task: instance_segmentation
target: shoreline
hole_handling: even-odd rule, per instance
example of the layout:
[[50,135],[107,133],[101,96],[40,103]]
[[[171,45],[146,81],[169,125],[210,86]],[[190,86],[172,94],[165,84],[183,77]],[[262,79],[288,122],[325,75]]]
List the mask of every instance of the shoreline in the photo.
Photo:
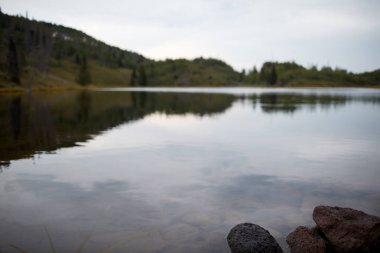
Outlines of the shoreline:
[[275,85],[277,86],[269,85],[250,85],[228,86],[185,86],[187,87],[179,86],[130,86],[106,85],[102,85],[97,84],[97,85],[80,86],[78,85],[56,86],[37,86],[30,89],[23,87],[18,86],[16,87],[0,87],[0,94],[15,93],[40,92],[57,92],[78,90],[92,90],[102,88],[180,88],[178,89],[185,88],[270,88],[274,89],[279,88],[355,88],[376,89],[380,89],[380,85],[365,85],[361,86],[337,85],[331,85],[327,86],[319,85]]

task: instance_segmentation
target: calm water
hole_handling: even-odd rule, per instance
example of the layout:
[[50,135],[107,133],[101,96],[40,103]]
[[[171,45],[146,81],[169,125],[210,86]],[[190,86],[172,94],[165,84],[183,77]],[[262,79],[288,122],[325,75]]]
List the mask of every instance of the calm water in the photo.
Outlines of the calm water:
[[225,238],[230,228],[241,222],[253,222],[265,227],[284,245],[284,237],[298,225],[311,225],[313,207],[322,204],[353,207],[380,216],[380,90],[364,89],[154,89],[137,90],[109,89],[90,92],[78,92],[0,96],[0,252],[12,252],[12,244],[28,252],[52,252],[49,243],[49,235],[57,253],[76,252],[84,242],[84,252],[229,252]]

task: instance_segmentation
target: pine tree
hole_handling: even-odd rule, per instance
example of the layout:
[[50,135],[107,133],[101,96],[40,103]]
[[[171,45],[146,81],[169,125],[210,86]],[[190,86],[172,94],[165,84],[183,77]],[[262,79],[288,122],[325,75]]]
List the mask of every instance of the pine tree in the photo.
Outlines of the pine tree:
[[257,68],[254,66],[252,70],[250,70],[246,76],[246,78],[245,78],[248,83],[253,84],[257,83],[258,81],[259,74]]
[[77,81],[80,85],[84,86],[90,83],[91,82],[91,78],[88,67],[86,55],[84,53],[81,58],[79,72],[77,77]]
[[269,78],[268,80],[269,84],[273,85],[277,83],[277,74],[276,69],[274,64],[272,64],[271,69],[271,74],[270,72]]
[[128,85],[132,86],[135,86],[137,77],[136,70],[135,68],[134,68],[131,75],[130,84]]
[[147,79],[144,66],[141,65],[139,68],[138,83],[141,86],[146,86],[147,84]]
[[78,65],[82,64],[81,63],[81,59],[79,54],[75,54],[75,57],[74,62]]
[[257,69],[256,66],[254,66],[251,74],[252,75],[251,80],[252,83],[257,83],[259,78],[259,74]]
[[254,75],[258,75],[258,71],[256,67],[257,66],[254,66],[252,72]]
[[154,85],[155,75],[156,75],[155,66],[152,62],[149,66],[150,66],[149,69],[148,80],[149,78],[149,85]]
[[239,82],[243,82],[246,76],[246,74],[245,69],[243,69],[240,74],[239,77]]
[[7,71],[8,77],[10,81],[15,83],[20,84],[20,69],[18,56],[16,44],[11,36],[9,39],[7,57]]
[[258,78],[260,83],[267,83],[268,81],[268,76],[267,63],[264,63],[259,73],[259,78]]

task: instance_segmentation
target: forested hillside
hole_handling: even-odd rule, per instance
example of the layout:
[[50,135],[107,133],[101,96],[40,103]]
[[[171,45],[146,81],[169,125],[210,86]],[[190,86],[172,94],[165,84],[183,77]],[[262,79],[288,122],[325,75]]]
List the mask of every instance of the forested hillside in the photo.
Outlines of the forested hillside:
[[86,84],[92,82],[116,83],[125,84],[129,83],[131,70],[139,64],[148,61],[142,55],[106,45],[106,44],[91,37],[80,31],[53,24],[31,20],[23,17],[16,17],[0,13],[0,33],[2,38],[0,47],[1,57],[0,61],[1,67],[1,78],[2,82],[6,80],[11,83],[18,85],[62,84],[75,83]]
[[[193,60],[179,59],[173,60],[169,59],[164,61],[153,61],[146,64],[145,68],[147,75],[147,83],[151,86],[163,86],[167,85],[182,86],[191,86],[195,85],[197,86],[204,85],[202,86],[232,85],[239,85],[239,74],[230,66],[224,62],[216,59],[206,59],[201,57]],[[140,84],[145,82],[137,82],[136,85]]]
[[263,83],[275,85],[294,85],[298,86],[302,85],[315,86],[338,86],[345,85],[350,86],[379,85],[380,83],[380,70],[379,70],[357,74],[352,73],[340,68],[333,68],[326,66],[318,69],[316,66],[306,68],[293,62],[286,62],[282,63],[272,62],[265,62],[259,72],[255,67],[245,75],[244,82],[254,84],[263,84]]
[[6,15],[0,11],[0,87],[21,87],[30,88],[38,86],[61,86],[86,85],[91,84],[113,86],[213,86],[264,85],[281,85],[334,86],[364,86],[380,84],[380,70],[358,74],[354,74],[342,69],[327,67],[318,68],[314,67],[306,68],[293,62],[280,63],[274,62],[266,62],[259,71],[254,67],[246,73],[245,71],[238,72],[221,60],[214,59],[198,58],[191,60],[181,59],[157,61],[146,58],[139,54],[108,45],[80,31],[70,28],[45,22],[31,20],[26,17]]

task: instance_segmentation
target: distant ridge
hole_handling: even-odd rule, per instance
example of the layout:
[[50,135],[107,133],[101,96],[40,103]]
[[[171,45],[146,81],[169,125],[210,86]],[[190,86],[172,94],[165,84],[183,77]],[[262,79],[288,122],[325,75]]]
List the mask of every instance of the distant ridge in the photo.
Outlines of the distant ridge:
[[231,86],[247,85],[328,86],[359,86],[380,85],[380,70],[358,74],[348,72],[342,69],[333,69],[329,67],[315,68],[317,67],[306,68],[293,62],[280,63],[276,62],[266,62],[259,71],[255,68],[248,71],[237,72],[229,65],[221,60],[201,57],[191,60],[183,59],[169,59],[162,61],[157,61],[147,58],[140,54],[108,45],[78,30],[46,22],[31,20],[25,17],[8,15],[0,12],[0,87],[22,87],[31,88],[37,86],[53,86],[86,85],[91,84],[107,86]]

